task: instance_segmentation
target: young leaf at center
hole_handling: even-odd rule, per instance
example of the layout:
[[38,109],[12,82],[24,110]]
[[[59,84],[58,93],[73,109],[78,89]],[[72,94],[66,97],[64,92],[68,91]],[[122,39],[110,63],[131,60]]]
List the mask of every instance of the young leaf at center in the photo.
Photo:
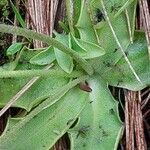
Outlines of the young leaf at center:
[[72,44],[72,48],[80,54],[83,58],[88,59],[94,58],[104,55],[105,53],[104,49],[98,45],[93,43],[89,42],[79,39],[75,38],[72,34],[71,38]]
[[[54,52],[55,52],[56,59],[59,65],[65,72],[70,73],[72,72],[73,68],[73,61],[72,57],[71,57],[67,54],[63,52],[56,48],[54,48]],[[55,37],[56,35],[55,39],[56,39],[65,45],[67,46],[71,45],[69,43],[69,36],[67,35],[61,35],[55,32]]]

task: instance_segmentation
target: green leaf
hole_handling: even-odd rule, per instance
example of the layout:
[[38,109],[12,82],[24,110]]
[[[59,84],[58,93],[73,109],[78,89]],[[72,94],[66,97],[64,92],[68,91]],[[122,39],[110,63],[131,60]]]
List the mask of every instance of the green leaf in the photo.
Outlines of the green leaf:
[[[34,31],[21,28],[17,27],[13,27],[8,25],[0,24],[0,32],[7,33],[16,34],[21,36],[25,36],[25,37],[39,40],[44,42],[55,47],[64,52],[70,56],[72,57],[69,59],[74,59],[89,75],[92,75],[94,71],[91,65],[76,52],[67,46],[66,46],[62,43],[55,39],[43,34],[38,33]],[[71,65],[72,63],[72,61],[74,60],[71,60]]]
[[[70,73],[72,72],[73,68],[73,61],[72,57],[71,57],[67,54],[63,52],[56,48],[54,48],[55,56],[57,61],[59,65],[65,72]],[[61,35],[57,33],[55,33],[56,37],[54,38],[56,39],[65,45],[70,47],[69,39],[68,35]]]
[[76,24],[79,18],[81,7],[82,0],[75,0],[73,4],[74,9],[73,13],[74,11],[73,16],[73,20],[74,24]]
[[[82,40],[91,40],[89,38],[94,39],[96,38],[99,44],[105,51],[105,55],[101,56],[100,58],[96,58],[89,61],[93,64],[94,69],[99,72],[103,72],[103,70],[109,70],[109,64],[116,64],[122,56],[122,53],[117,44],[108,25],[108,23],[104,19],[96,24],[95,24],[94,20],[97,16],[96,15],[96,9],[100,9],[100,10],[104,16],[104,13],[102,9],[98,0],[92,0],[90,4],[86,5],[82,4],[81,17],[81,19],[79,19],[80,25],[79,27],[77,26],[78,30],[79,29],[80,35]],[[117,0],[117,1],[111,0],[113,1],[105,1],[105,4],[111,18],[110,19],[112,25],[118,38],[120,43],[124,50],[125,51],[130,43],[130,39],[128,26],[127,23],[127,19],[124,12],[120,13],[121,14],[116,17],[111,17],[115,15],[114,14],[111,9],[120,9],[123,8],[125,9],[130,2],[126,0],[125,0],[120,3],[119,2],[121,1]],[[135,17],[134,10],[135,9],[130,9],[132,10],[128,12],[130,17],[132,14],[133,21]],[[91,28],[88,30],[87,32],[87,28]],[[117,11],[115,10],[115,14]],[[95,36],[91,36],[91,34],[93,35]]]
[[[53,93],[56,89],[61,87],[68,83],[68,79],[61,77],[56,76],[51,76],[49,77],[41,78],[32,85],[29,90],[28,89],[24,95],[23,93],[23,96],[19,98],[15,104],[13,104],[13,107],[17,107],[25,109],[28,111],[30,110],[35,103],[42,101],[45,96]],[[21,90],[21,88],[32,78],[20,78],[22,79],[16,78],[8,78],[6,79],[0,79],[0,94],[1,92],[0,107],[1,107],[5,106],[8,102],[17,92]],[[37,54],[37,51],[24,51],[17,66],[15,70],[19,70],[38,69],[43,69],[43,65],[42,67],[40,66],[30,64],[29,61],[31,58]]]
[[[10,120],[8,125],[7,125],[9,130],[5,131],[3,135],[0,139],[0,149],[2,149],[9,150],[11,145],[11,150],[21,149],[22,150],[31,149],[46,150],[52,147],[55,143],[69,128],[83,109],[87,103],[87,99],[86,98],[88,94],[87,93],[82,91],[78,88],[75,88],[71,90],[62,98],[56,103],[50,107],[45,109],[42,111],[21,128],[17,128],[18,125],[22,120],[18,123],[15,123]],[[14,127],[15,125],[16,130],[14,130],[13,135],[11,131]],[[62,116],[63,113],[63,118]],[[22,118],[25,119],[27,118]],[[33,141],[35,142],[30,142]]]
[[96,45],[96,44],[84,41],[81,39],[79,39],[75,38],[72,34],[72,41],[71,45],[72,43],[72,48],[80,54],[80,56],[81,56],[85,59],[89,59],[98,57],[104,55],[105,53],[104,49],[98,45]]
[[142,82],[142,84],[137,81],[134,76],[124,58],[123,56],[115,65],[110,65],[109,67],[110,69],[106,71],[103,70],[103,72],[99,72],[104,79],[107,80],[110,85],[121,87],[136,91],[144,88],[149,85],[150,85],[150,62],[148,56],[148,51],[147,44],[144,33],[142,32],[135,32],[134,40],[133,44],[130,44],[126,52],[127,56],[136,72],[141,80]]
[[89,102],[81,113],[79,117],[79,122],[75,127],[70,129],[69,131],[71,142],[71,150],[116,150],[121,136],[122,130],[122,125],[120,121],[119,121],[117,108],[118,104],[117,103],[112,96],[107,86],[107,83],[98,75],[96,75],[92,77],[87,81],[89,85],[92,90],[89,95]]
[[[130,7],[130,5],[133,1],[137,1],[135,0],[121,0],[123,1],[117,0],[110,0],[108,1],[104,1],[104,4],[106,8],[107,12],[111,18],[113,18],[118,17],[129,5]],[[100,8],[101,10],[101,2],[100,4],[99,0],[92,0],[91,3],[91,5],[95,8]]]
[[9,17],[8,16],[10,12],[8,10],[4,10],[3,12],[3,16],[5,17]]
[[73,20],[73,4],[72,0],[66,0],[65,3],[66,9],[66,13],[68,21],[68,22],[70,33],[74,34]]
[[33,64],[42,65],[46,65],[52,63],[55,59],[55,57],[53,47],[48,47],[47,49],[39,53],[30,59],[30,63]]
[[6,52],[7,56],[12,55],[13,55],[17,52],[21,50],[23,46],[23,43],[13,43],[7,50]]
[[16,67],[18,63],[16,60],[9,63],[7,63],[0,67],[1,71],[5,71],[8,70],[6,71],[14,70]]
[[71,57],[63,52],[57,49],[54,50],[55,52],[56,59],[59,65],[65,72],[70,73],[72,72],[73,68],[73,61]]
[[15,14],[17,19],[23,28],[26,28],[26,24],[19,12],[16,7],[12,2],[13,1],[9,0],[12,8]]
[[[97,34],[99,37],[99,41],[101,46],[105,49],[106,53],[106,54],[99,58],[98,58],[91,60],[91,62],[96,71],[101,72],[105,71],[103,70],[108,70],[110,69],[109,64],[116,64],[122,56],[122,53],[117,44],[112,34],[109,26],[107,25],[109,24],[105,24],[101,29],[97,29]],[[122,47],[125,52],[128,46],[129,46],[130,42],[128,31],[128,28],[125,16],[123,15],[125,14],[122,14],[116,18],[112,20],[111,21],[112,24],[114,28],[116,34],[119,38],[119,42],[120,42]]]
[[80,36],[80,37],[82,40],[97,44],[98,44],[98,39],[97,39],[93,23],[90,17],[90,13],[89,10],[88,12],[89,8],[86,1],[84,0],[82,0],[80,8],[81,8],[80,13],[80,15],[76,25],[75,25],[79,32]]
[[62,28],[64,32],[68,34],[70,32],[69,29],[69,28],[64,22],[60,21],[59,22],[59,26]]
[[[127,7],[125,11],[127,12],[127,16],[125,16],[129,18],[129,23],[128,28],[130,32],[131,30],[131,33],[129,33],[130,39],[132,42],[134,38],[135,27],[136,19],[135,14],[136,16],[137,5],[138,1],[136,0],[132,0],[133,2]],[[129,4],[131,1],[128,0]]]

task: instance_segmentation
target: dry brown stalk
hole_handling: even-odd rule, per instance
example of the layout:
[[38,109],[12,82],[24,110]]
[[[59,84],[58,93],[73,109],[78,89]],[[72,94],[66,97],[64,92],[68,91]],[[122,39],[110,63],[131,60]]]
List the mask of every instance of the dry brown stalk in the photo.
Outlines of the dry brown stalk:
[[141,96],[140,92],[135,92],[127,90],[125,90],[125,121],[126,139],[126,150],[136,150],[134,149],[141,150],[146,150],[147,148],[145,140],[144,131],[143,122],[143,118],[141,108]]

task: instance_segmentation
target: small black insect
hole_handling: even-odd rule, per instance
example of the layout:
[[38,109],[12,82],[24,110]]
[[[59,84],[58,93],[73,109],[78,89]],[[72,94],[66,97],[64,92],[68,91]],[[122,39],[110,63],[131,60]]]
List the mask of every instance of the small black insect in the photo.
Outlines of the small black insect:
[[107,137],[108,135],[108,133],[104,130],[102,130],[102,135],[103,137]]
[[101,124],[98,126],[100,130],[100,133],[101,131],[103,136],[107,136],[107,132],[103,129],[103,126]]
[[118,49],[116,47],[113,52],[114,52],[114,53],[118,51]]
[[103,64],[107,67],[112,67],[112,64],[109,62],[104,61]]
[[116,3],[116,5],[115,3],[112,7],[111,5],[111,13],[114,12],[116,12],[122,7]]
[[90,104],[94,102],[92,101],[89,102]]
[[99,129],[102,129],[102,125],[99,125]]
[[85,126],[81,127],[78,131],[78,133],[76,137],[77,139],[80,135],[83,139],[85,137],[87,132],[89,131],[90,127],[91,126]]
[[105,18],[103,13],[98,7],[96,10],[96,21],[97,23],[102,21],[103,19],[105,22]]
[[114,115],[115,113],[114,109],[112,107],[109,111],[110,114]]

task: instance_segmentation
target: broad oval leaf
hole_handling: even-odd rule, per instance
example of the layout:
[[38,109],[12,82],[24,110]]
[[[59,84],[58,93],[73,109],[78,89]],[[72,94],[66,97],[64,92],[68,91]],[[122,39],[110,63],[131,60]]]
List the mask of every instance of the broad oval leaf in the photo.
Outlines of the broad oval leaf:
[[[70,73],[72,72],[73,68],[73,58],[71,57],[67,54],[63,52],[56,48],[54,48],[55,56],[57,61],[59,65],[65,72]],[[62,43],[67,46],[68,46],[70,45],[69,40],[69,36],[67,35],[61,35],[55,32],[55,36],[56,36],[55,38]]]
[[7,50],[6,52],[7,56],[12,55],[13,55],[17,52],[21,50],[23,46],[23,43],[13,43]]
[[33,64],[42,65],[46,65],[51,63],[55,60],[55,56],[54,52],[53,47],[48,47],[47,49],[39,53],[30,59],[30,63]]
[[58,64],[65,72],[70,73],[72,72],[73,68],[73,61],[71,57],[63,52],[59,50],[54,48],[56,59],[58,63]]
[[75,127],[70,129],[69,131],[71,142],[71,150],[116,150],[121,136],[122,130],[122,123],[119,121],[117,108],[118,104],[117,103],[112,96],[107,86],[107,84],[99,75],[95,75],[92,77],[87,81],[89,85],[92,90],[89,95],[89,102],[81,113],[79,117],[79,122]]

